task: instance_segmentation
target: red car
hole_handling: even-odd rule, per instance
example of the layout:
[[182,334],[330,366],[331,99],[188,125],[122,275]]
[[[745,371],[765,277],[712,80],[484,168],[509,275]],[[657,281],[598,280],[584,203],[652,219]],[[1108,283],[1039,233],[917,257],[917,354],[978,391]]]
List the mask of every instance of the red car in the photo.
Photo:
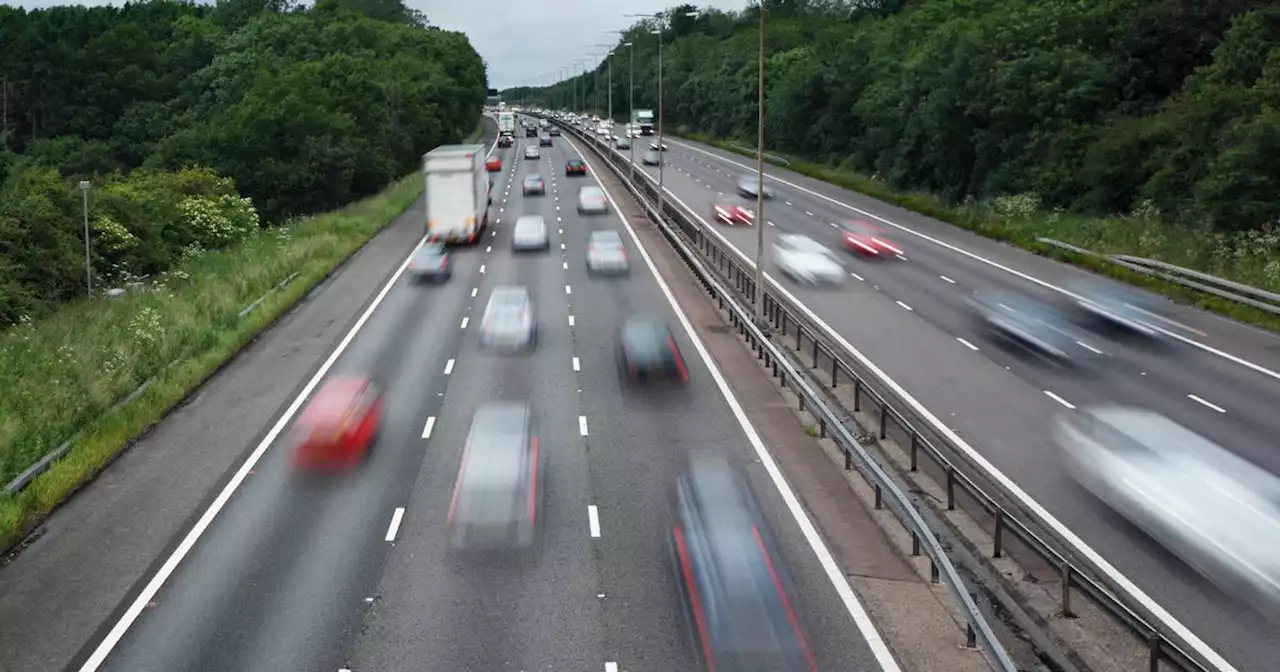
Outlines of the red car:
[[500,157],[496,156],[491,156],[486,160],[485,167],[488,172],[498,172],[502,170],[502,163]]
[[296,440],[294,467],[304,471],[335,471],[354,467],[368,457],[379,427],[383,401],[381,394],[370,379],[360,376],[343,376],[329,380],[312,399],[296,422],[293,430]]
[[886,240],[881,229],[867,222],[861,221],[848,222],[844,227],[842,239],[846,249],[861,256],[883,258],[904,254],[900,248]]
[[575,175],[586,175],[586,165],[581,159],[571,159],[566,164],[565,172],[566,176]]
[[750,226],[754,224],[754,212],[746,207],[734,205],[714,205],[714,217],[716,220],[726,224],[733,225],[741,224]]

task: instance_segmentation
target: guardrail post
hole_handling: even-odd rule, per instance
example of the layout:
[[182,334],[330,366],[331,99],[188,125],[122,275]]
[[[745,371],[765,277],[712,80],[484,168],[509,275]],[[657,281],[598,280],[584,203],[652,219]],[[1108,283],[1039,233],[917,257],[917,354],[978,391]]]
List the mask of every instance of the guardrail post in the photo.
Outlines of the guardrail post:
[[954,510],[956,506],[955,501],[955,486],[956,480],[954,467],[948,464],[946,471],[946,484],[945,482],[947,505],[947,510]]
[[818,359],[819,344],[816,338],[813,338],[812,364],[811,368],[818,368]]
[[[966,639],[965,648],[974,649],[976,648],[976,635],[971,622],[966,622]],[[976,593],[971,592],[970,595],[971,599],[976,603],[977,599]]]
[[1162,646],[1161,639],[1158,633],[1153,632],[1148,636],[1149,646],[1149,659],[1148,668],[1149,672],[1159,672],[1160,664],[1162,657]]
[[1002,536],[1004,528],[1004,509],[997,507],[995,513],[993,541],[993,549],[992,558],[998,558],[1002,557]]
[[832,358],[831,381],[830,387],[834,389],[838,387],[838,380],[839,362],[837,357],[833,355]]
[[931,555],[930,560],[930,582],[934,584],[940,583],[940,575],[936,560]]
[[874,506],[875,510],[882,510],[882,491],[881,486],[877,483],[874,489]]
[[819,425],[819,438],[824,439],[828,437],[827,430],[827,426],[825,420],[820,420]]
[[1061,614],[1063,617],[1070,618],[1074,617],[1071,608],[1071,584],[1072,568],[1068,562],[1063,562],[1061,568],[1061,597],[1062,609]]
[[881,399],[879,413],[879,438],[883,439],[887,438],[887,430],[888,408],[887,402]]
[[918,461],[919,435],[912,430],[909,454],[910,460],[910,471],[914,472],[918,471]]
[[802,342],[804,335],[804,328],[797,322],[797,327],[796,346],[795,348],[796,352],[800,352],[803,348]]
[[918,534],[914,530],[911,532],[912,544],[911,556],[916,557],[921,556],[921,542]]
[[852,451],[848,447],[844,447],[843,449],[845,465],[845,470],[849,471],[853,470]]
[[854,412],[860,412],[860,400],[862,382],[860,378],[855,378],[854,390],[853,409]]

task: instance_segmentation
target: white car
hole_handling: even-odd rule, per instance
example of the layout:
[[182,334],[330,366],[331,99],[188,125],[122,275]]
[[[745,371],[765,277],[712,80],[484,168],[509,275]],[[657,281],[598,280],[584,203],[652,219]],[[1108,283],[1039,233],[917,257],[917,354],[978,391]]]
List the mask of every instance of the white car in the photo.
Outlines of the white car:
[[845,271],[834,252],[806,236],[794,234],[784,234],[777,237],[774,247],[774,261],[781,273],[794,281],[806,284],[838,284],[844,281]]

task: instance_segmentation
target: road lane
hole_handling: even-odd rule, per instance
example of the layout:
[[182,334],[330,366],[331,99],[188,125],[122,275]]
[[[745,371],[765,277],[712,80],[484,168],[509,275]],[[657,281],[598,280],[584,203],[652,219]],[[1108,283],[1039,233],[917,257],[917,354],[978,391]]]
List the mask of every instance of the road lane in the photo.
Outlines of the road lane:
[[[657,312],[676,328],[677,321],[616,215],[583,217],[575,211],[577,189],[596,180],[563,177],[563,163],[573,152],[562,139],[537,162],[521,160],[517,178],[536,168],[547,180],[547,196],[511,197],[506,217],[541,213],[552,231],[552,254],[511,256],[505,230],[496,238],[486,281],[531,272],[536,281],[542,333],[534,359],[489,359],[464,344],[457,370],[475,385],[451,387],[431,442],[437,446],[409,505],[405,526],[379,592],[379,603],[351,657],[349,669],[399,669],[408,664],[433,669],[492,668],[500,664],[519,669],[598,669],[609,661],[631,671],[690,669],[696,659],[680,624],[679,607],[663,540],[668,519],[666,493],[688,450],[702,447],[746,461],[745,440],[701,361],[690,357],[690,388],[661,397],[623,390],[614,367],[615,330],[627,314]],[[514,391],[531,397],[547,428],[547,418],[568,435],[557,441],[559,461],[549,468],[548,542],[535,564],[516,577],[500,567],[452,568],[438,548],[449,487],[472,407],[496,397],[511,398],[507,387],[526,365],[546,373]],[[869,652],[850,631],[851,624],[792,522],[780,518],[786,509],[772,496],[764,497],[816,627],[813,635],[821,660],[833,669],[871,669]],[[632,254],[633,273],[627,278],[592,278],[585,271],[585,245],[591,229],[619,229]],[[677,327],[674,332],[688,358],[694,350]]]
[[[850,270],[862,277],[839,289],[805,289],[783,281],[788,290],[865,353],[1095,549],[1101,549],[1118,568],[1241,669],[1265,671],[1280,648],[1259,618],[1182,566],[1093,501],[1056,467],[1058,454],[1047,437],[1053,415],[1065,410],[1058,398],[1077,406],[1107,401],[1146,406],[1176,418],[1267,467],[1280,472],[1280,459],[1270,447],[1280,421],[1265,409],[1274,396],[1268,379],[1212,355],[1194,350],[1181,351],[1172,359],[1114,342],[1104,342],[1113,359],[1088,375],[1072,375],[1030,362],[1000,349],[982,337],[962,308],[963,282],[975,288],[996,278],[985,271],[962,272],[963,258],[934,251],[918,252],[929,244],[896,235],[909,261],[875,265],[849,261]],[[753,205],[735,194],[738,173],[669,142],[663,181],[669,190],[708,221],[715,201]],[[779,230],[803,233],[833,247],[839,242],[832,210],[774,184],[775,196],[766,206],[765,219],[771,233]],[[756,232],[753,228],[717,226],[737,249],[753,258]],[[1223,414],[1186,397],[1201,390],[1233,405]],[[936,257],[945,257],[943,271],[924,266]],[[656,178],[656,167],[641,168]]]

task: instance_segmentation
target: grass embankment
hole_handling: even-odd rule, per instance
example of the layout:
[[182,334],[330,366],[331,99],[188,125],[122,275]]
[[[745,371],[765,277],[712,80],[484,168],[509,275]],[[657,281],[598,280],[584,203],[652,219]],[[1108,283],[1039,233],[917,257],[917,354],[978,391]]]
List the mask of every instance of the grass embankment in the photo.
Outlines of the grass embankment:
[[[1103,254],[1125,254],[1159,260],[1272,291],[1280,291],[1280,233],[1250,232],[1235,236],[1161,222],[1154,210],[1104,218],[1060,212],[1042,212],[1033,194],[1006,196],[983,202],[947,203],[933,194],[898,191],[881,181],[840,167],[819,164],[800,158],[780,155],[788,164],[766,158],[770,163],[819,180],[866,195],[969,230],[989,238],[995,239],[1161,293],[1169,298],[1275,331],[1280,331],[1280,316],[1173,284],[1093,258],[1086,257],[1035,241],[1039,237],[1049,238]],[[726,141],[683,130],[677,136],[710,145],[746,157],[754,158],[753,141]]]
[[[157,421],[343,261],[411,205],[423,189],[420,177],[412,174],[380,194],[337,211],[303,220],[287,227],[263,231],[233,248],[193,258],[142,290],[130,292],[120,300],[79,301],[34,324],[21,324],[0,337],[0,485],[6,483],[76,431],[85,431],[65,455],[17,495],[0,495],[0,550],[18,541],[26,525],[40,518],[97,473],[135,437]],[[156,380],[136,400],[112,412],[107,410],[153,376]],[[240,311],[296,272],[297,276],[241,318]]]

